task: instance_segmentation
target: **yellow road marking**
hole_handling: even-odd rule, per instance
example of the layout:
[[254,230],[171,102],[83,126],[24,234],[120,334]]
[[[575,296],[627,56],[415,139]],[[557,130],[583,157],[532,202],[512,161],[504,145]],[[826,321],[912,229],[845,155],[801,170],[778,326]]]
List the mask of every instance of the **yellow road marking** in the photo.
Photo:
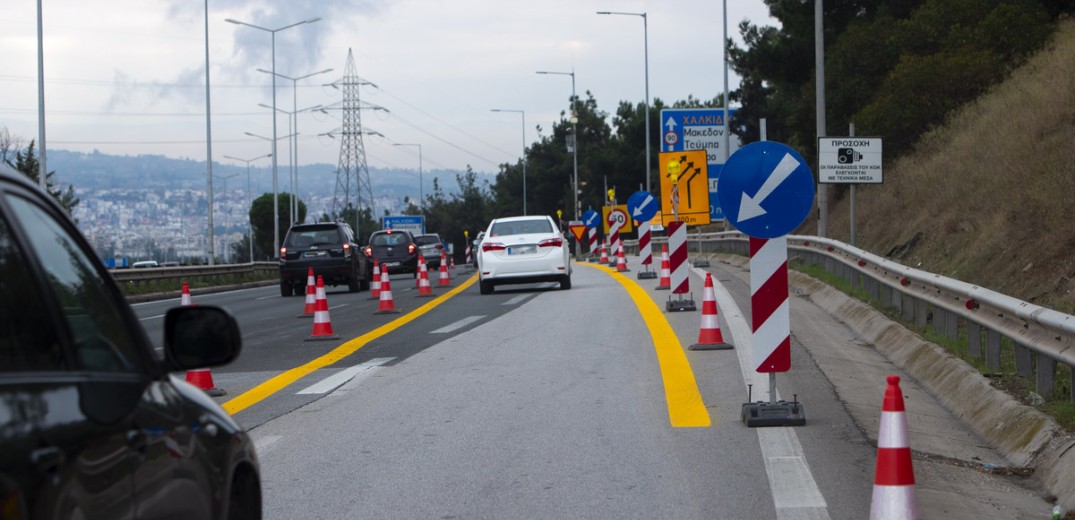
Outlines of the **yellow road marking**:
[[414,310],[394,320],[358,337],[351,339],[333,350],[303,365],[293,368],[273,377],[221,405],[227,412],[233,415],[255,404],[281,390],[316,370],[329,366],[352,354],[369,343],[403,326],[433,309],[477,282],[476,273],[457,287]]
[[707,427],[711,425],[711,420],[699,390],[692,370],[683,348],[671,326],[660,309],[654,302],[648,293],[635,282],[612,269],[604,266],[577,263],[607,272],[625,288],[635,303],[651,335],[661,371],[670,420],[672,427]]

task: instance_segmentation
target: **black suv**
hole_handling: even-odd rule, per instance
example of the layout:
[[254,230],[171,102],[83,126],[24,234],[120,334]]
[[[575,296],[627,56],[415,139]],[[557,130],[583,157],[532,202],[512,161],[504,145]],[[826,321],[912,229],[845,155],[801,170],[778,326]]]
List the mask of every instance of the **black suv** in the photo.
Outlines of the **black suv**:
[[350,225],[342,222],[322,222],[324,223],[294,225],[287,233],[280,251],[280,283],[281,295],[285,297],[297,294],[305,294],[309,268],[313,268],[315,277],[322,276],[325,284],[334,286],[346,284],[351,292],[370,289],[371,270],[366,256],[361,254]]
[[241,350],[241,335],[235,319],[221,308],[210,306],[174,307],[165,314],[163,350],[157,352],[104,265],[60,206],[20,173],[0,163],[0,518],[260,518],[262,504],[258,463],[253,443],[241,427],[202,390],[177,378],[172,372],[217,366],[234,360]]
[[371,261],[376,259],[381,270],[388,269],[389,274],[412,273],[417,277],[417,259],[419,250],[413,235],[407,230],[381,230],[371,234],[369,244],[365,249],[365,254]]

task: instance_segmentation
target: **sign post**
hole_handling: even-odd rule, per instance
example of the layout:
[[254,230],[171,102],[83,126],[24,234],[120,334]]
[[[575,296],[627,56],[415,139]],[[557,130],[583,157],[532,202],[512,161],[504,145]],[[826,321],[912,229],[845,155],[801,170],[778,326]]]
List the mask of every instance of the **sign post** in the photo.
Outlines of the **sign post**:
[[639,256],[644,269],[637,274],[637,279],[650,279],[657,278],[657,273],[648,268],[652,263],[651,230],[650,222],[656,215],[659,203],[652,194],[646,191],[639,191],[629,197],[627,203],[629,213],[632,219],[638,223]]
[[786,235],[800,225],[810,212],[814,197],[814,177],[805,160],[794,150],[780,143],[764,141],[746,145],[729,158],[719,182],[718,196],[729,222],[740,231],[750,236],[751,311],[753,328],[753,356],[756,372],[769,374],[769,401],[748,402],[743,404],[741,417],[748,426],[797,426],[805,424],[805,413],[796,396],[792,402],[777,400],[776,373],[790,371],[790,305],[788,297],[787,252]]

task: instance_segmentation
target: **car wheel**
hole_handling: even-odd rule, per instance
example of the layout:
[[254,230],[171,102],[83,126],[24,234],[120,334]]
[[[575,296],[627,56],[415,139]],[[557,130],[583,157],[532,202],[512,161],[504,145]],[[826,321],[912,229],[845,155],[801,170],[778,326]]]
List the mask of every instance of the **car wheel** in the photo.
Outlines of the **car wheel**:
[[232,484],[231,494],[229,498],[227,520],[260,520],[262,516],[262,503],[260,486],[256,474],[249,470],[241,470],[236,472]]
[[493,294],[493,284],[489,281],[485,281],[483,280],[479,282],[480,294],[484,295]]
[[564,275],[560,280],[560,290],[569,290],[571,287],[571,279],[570,275]]
[[282,297],[291,297],[294,293],[294,287],[288,282],[282,281],[280,285],[280,291]]
[[357,269],[352,269],[352,273],[348,278],[348,292],[355,292],[359,291],[361,285],[358,278],[358,274]]

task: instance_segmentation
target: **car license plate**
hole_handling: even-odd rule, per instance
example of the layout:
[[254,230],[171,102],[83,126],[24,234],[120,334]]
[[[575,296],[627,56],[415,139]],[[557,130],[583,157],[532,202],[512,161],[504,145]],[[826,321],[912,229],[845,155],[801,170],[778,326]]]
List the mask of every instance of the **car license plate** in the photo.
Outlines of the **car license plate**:
[[396,261],[398,262],[385,262],[384,265],[388,267],[398,267],[400,264],[400,262]]
[[529,254],[536,252],[536,247],[533,245],[525,245],[527,246],[508,247],[507,250],[508,255]]
[[313,257],[322,257],[327,255],[327,251],[306,251],[303,256],[308,258]]

